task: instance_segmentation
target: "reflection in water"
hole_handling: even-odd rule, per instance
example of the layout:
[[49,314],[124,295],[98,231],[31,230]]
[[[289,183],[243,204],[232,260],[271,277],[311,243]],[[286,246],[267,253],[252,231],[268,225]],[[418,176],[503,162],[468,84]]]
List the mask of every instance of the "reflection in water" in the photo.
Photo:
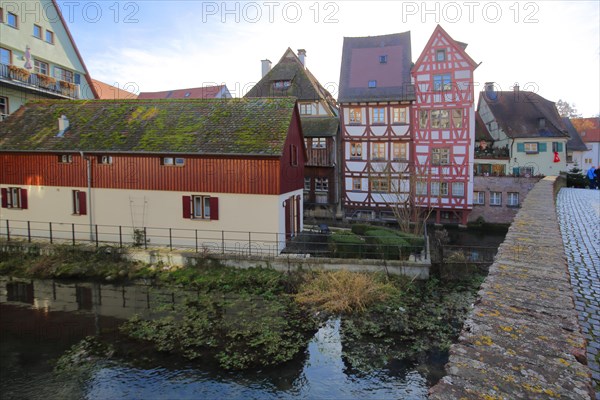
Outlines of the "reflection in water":
[[359,377],[349,372],[343,361],[339,319],[329,321],[315,335],[308,346],[305,354],[279,367],[238,373],[225,372],[200,363],[184,363],[159,354],[151,354],[151,361],[137,360],[107,362],[95,369],[80,382],[72,377],[57,376],[52,371],[55,360],[73,345],[88,335],[98,336],[105,340],[118,340],[117,328],[123,320],[135,314],[141,314],[146,317],[159,314],[162,306],[182,303],[193,291],[177,291],[140,286],[122,286],[87,283],[71,284],[39,280],[18,282],[0,276],[0,399],[22,398],[35,399],[61,398],[114,399],[118,398],[171,399],[175,398],[228,399],[346,399],[350,398],[373,399],[426,399],[428,385],[427,378],[412,366],[404,364],[393,370],[380,370]]

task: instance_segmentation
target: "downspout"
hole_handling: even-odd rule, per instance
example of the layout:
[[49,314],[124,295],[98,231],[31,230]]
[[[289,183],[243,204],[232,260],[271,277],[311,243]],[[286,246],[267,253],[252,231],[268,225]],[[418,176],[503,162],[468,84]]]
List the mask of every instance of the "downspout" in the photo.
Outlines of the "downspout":
[[90,241],[92,242],[94,241],[93,220],[92,206],[91,187],[91,160],[88,156],[84,156],[83,151],[80,151],[81,158],[87,160],[87,187],[88,209],[89,221]]

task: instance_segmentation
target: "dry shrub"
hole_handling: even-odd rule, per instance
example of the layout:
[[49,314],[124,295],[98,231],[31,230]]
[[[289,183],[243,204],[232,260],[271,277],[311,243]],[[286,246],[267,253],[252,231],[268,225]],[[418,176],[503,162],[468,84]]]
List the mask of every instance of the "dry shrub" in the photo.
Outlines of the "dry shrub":
[[361,312],[366,310],[368,306],[374,303],[385,301],[395,289],[393,285],[378,281],[373,274],[351,272],[346,270],[318,273],[312,278],[305,282],[300,288],[298,293],[295,297],[298,303],[331,313],[342,313]]

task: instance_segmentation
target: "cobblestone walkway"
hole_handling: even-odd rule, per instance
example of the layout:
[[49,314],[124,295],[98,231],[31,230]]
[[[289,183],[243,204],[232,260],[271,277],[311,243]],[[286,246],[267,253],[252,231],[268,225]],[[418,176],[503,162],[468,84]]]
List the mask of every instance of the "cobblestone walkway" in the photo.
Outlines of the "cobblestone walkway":
[[600,191],[594,190],[562,188],[559,193],[557,201],[557,211],[570,273],[575,296],[575,305],[579,315],[579,321],[583,332],[588,342],[587,353],[588,364],[591,370],[596,392],[596,398],[600,400]]

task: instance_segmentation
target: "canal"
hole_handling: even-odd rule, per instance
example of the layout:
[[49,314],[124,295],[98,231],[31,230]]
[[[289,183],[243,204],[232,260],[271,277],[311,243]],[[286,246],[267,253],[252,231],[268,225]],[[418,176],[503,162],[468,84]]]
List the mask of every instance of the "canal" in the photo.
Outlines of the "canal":
[[226,372],[200,362],[189,363],[172,357],[154,354],[142,359],[122,359],[97,362],[78,375],[54,373],[55,363],[69,348],[88,336],[97,336],[108,342],[119,342],[118,326],[134,313],[147,317],[160,312],[159,304],[164,305],[165,298],[176,303],[185,297],[182,292],[158,291],[146,286],[122,286],[85,283],[67,283],[48,280],[22,281],[0,276],[0,399],[59,399],[80,398],[93,399],[138,398],[151,399],[192,398],[273,399],[353,398],[374,399],[424,399],[428,390],[443,374],[445,356],[429,357],[426,364],[409,363],[398,360],[385,368],[365,372],[351,371],[343,359],[339,319],[331,319],[318,330],[303,353],[291,361],[275,368],[239,373]]

